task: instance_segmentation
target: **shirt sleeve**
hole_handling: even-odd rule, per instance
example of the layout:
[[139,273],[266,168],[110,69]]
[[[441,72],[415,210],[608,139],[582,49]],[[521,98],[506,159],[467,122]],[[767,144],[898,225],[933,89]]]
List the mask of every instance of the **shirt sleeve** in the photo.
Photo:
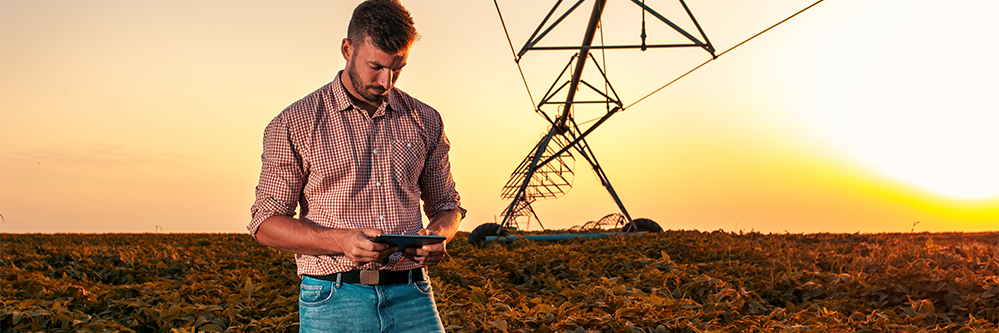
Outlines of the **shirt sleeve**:
[[[293,143],[291,130],[285,112],[277,116],[269,123],[264,132],[263,145],[263,152],[261,156],[262,165],[259,181],[255,193],[255,201],[251,208],[252,219],[246,229],[254,236],[262,222],[268,218],[276,215],[293,216],[301,195],[305,173],[301,157]],[[304,212],[308,207],[303,207]]]
[[460,196],[456,190],[450,167],[449,156],[450,143],[441,127],[435,144],[431,144],[423,171],[420,177],[421,195],[424,212],[428,217],[433,216],[436,212],[454,209],[458,209],[463,218],[468,211],[460,206]]

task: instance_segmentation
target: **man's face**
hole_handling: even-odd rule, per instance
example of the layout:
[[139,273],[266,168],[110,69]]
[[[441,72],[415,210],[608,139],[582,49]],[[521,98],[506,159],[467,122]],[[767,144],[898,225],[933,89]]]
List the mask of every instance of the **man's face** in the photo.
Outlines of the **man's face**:
[[347,70],[351,84],[348,88],[355,97],[373,105],[379,105],[397,81],[402,68],[406,65],[408,54],[408,47],[394,54],[387,53],[377,48],[370,41],[368,37],[362,43],[352,43],[345,38],[342,51],[347,62]]

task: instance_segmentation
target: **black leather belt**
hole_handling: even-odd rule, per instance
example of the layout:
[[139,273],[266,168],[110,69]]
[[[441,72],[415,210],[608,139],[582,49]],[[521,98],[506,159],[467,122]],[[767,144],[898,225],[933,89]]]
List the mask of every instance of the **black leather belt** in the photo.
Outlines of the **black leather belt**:
[[[402,284],[411,282],[421,282],[427,280],[422,268],[415,269],[399,271],[383,270],[357,270],[318,276],[316,275],[307,275],[313,278],[329,281],[343,283],[349,283],[369,285],[379,285]],[[410,273],[413,278],[410,280]]]

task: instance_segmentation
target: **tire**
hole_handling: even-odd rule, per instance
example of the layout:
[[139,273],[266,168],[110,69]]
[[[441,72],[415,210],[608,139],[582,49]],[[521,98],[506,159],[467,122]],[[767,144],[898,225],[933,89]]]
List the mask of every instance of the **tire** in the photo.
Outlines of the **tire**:
[[659,224],[654,221],[650,219],[644,218],[639,218],[633,220],[625,225],[621,230],[624,232],[651,232],[656,233],[664,231]]
[[487,236],[509,236],[509,231],[505,229],[502,229],[500,225],[496,223],[484,223],[474,229],[470,234],[468,238],[468,243],[475,245],[479,245],[484,242]]

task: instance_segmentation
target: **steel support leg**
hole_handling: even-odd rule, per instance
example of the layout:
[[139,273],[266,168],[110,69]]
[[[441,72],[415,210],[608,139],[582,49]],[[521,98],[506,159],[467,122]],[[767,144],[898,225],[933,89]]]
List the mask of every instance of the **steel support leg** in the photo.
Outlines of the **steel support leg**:
[[627,222],[631,222],[632,219],[617,194],[592,151],[584,139],[580,139],[580,143],[575,146],[576,149],[590,165],[600,180],[602,185],[605,187],[627,220]]

